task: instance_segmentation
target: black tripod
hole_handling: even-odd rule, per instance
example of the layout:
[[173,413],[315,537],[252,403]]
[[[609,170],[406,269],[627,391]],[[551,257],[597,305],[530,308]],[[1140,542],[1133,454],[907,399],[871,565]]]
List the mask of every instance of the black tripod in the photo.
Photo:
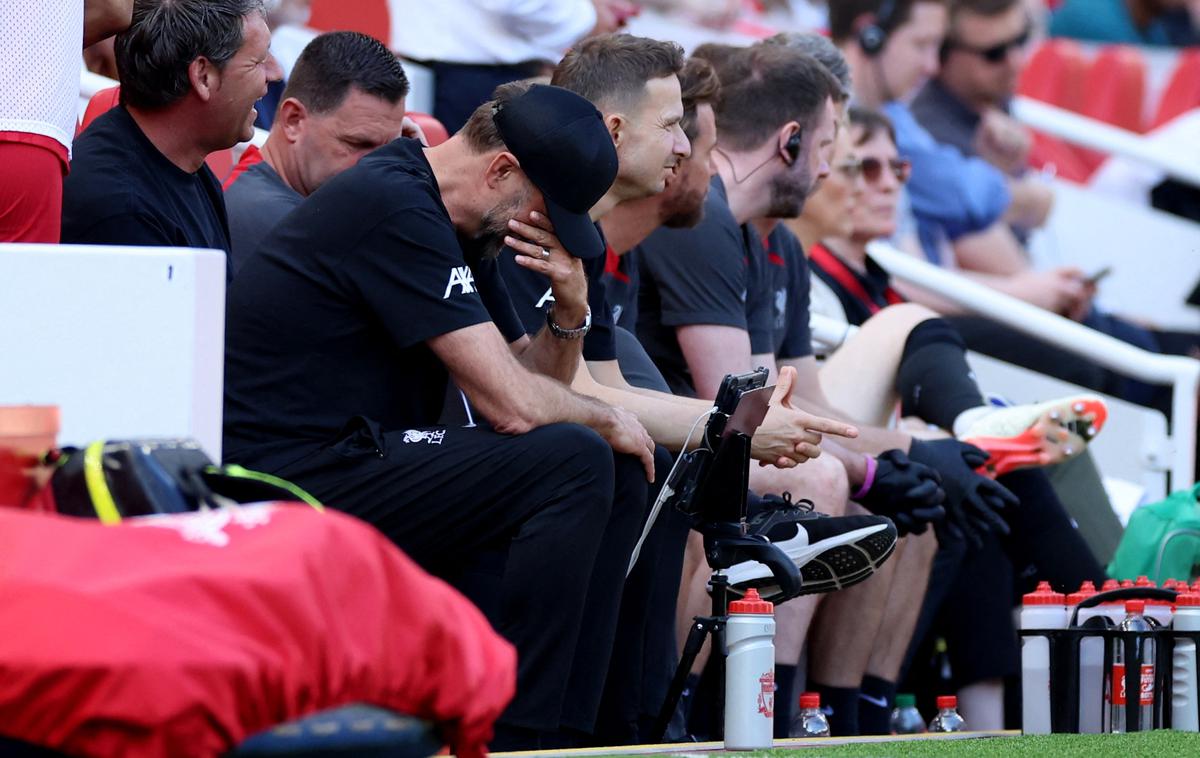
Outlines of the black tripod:
[[716,407],[705,427],[705,446],[685,455],[680,467],[680,475],[667,483],[678,495],[674,505],[695,519],[693,527],[703,535],[706,561],[715,573],[711,580],[712,615],[695,617],[673,679],[655,725],[655,734],[659,742],[664,738],[695,660],[708,636],[713,635],[716,671],[722,674],[724,663],[724,634],[729,598],[729,585],[723,571],[743,561],[757,561],[769,567],[779,591],[771,596],[777,603],[800,595],[802,582],[798,568],[787,555],[764,536],[749,534],[747,526],[747,497],[752,434],[765,417],[768,388],[764,387],[767,373],[764,368],[750,374],[726,377],[717,396]]

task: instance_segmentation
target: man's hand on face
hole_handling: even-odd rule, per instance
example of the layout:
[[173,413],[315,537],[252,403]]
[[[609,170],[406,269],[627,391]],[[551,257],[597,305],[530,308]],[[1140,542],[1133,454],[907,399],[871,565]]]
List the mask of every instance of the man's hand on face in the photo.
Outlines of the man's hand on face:
[[793,406],[791,397],[797,375],[795,369],[789,366],[781,369],[766,418],[755,433],[752,440],[752,455],[762,466],[773,465],[779,468],[791,468],[820,455],[822,435],[827,434],[847,438],[857,437],[859,431],[850,424],[810,414]]
[[552,292],[555,301],[554,308],[556,321],[564,328],[575,328],[584,322],[587,306],[587,283],[581,261],[566,251],[555,234],[549,218],[542,213],[531,212],[528,219],[511,218],[508,224],[510,233],[503,241],[516,253],[515,261],[518,265],[546,276],[550,279]]
[[1018,175],[1024,172],[1028,167],[1029,154],[1032,147],[1032,136],[1028,129],[1011,117],[998,109],[993,108],[984,112],[976,133],[976,149],[980,156],[1009,175]]

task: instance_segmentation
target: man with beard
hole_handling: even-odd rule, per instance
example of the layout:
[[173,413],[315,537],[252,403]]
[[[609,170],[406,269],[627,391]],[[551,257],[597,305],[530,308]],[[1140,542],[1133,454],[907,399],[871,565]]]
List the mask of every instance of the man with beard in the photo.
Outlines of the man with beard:
[[[460,574],[483,550],[506,549],[507,559],[490,619],[516,647],[520,659],[516,698],[497,726],[496,749],[537,748],[545,734],[557,730],[574,661],[608,653],[577,645],[593,569],[611,548],[604,538],[613,501],[614,451],[639,457],[651,479],[653,442],[632,414],[573,393],[563,385],[580,361],[580,339],[586,331],[585,282],[562,248],[595,255],[603,248],[586,212],[608,189],[616,173],[616,156],[599,114],[588,102],[562,88],[539,86],[482,105],[462,131],[438,147],[425,149],[416,140],[395,140],[321,186],[271,231],[230,288],[227,309],[225,449],[227,459],[291,479],[332,505],[374,524],[429,571],[444,577]],[[554,281],[557,308],[536,338],[528,339],[496,281],[478,275],[480,256],[493,254],[507,228],[507,244]],[[462,428],[441,422],[459,395],[447,390],[451,378],[477,415]]]

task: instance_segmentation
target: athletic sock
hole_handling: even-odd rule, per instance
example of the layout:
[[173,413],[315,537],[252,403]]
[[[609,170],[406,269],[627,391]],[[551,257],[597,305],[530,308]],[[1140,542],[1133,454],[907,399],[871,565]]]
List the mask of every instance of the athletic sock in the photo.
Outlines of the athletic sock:
[[897,685],[894,683],[878,677],[867,675],[863,679],[858,706],[858,713],[860,734],[867,735],[889,734],[891,726],[890,722]]
[[775,663],[775,681],[776,687],[774,711],[774,738],[781,739],[789,737],[791,724],[796,711],[798,694],[793,691],[796,674],[797,666]]
[[859,688],[843,688],[827,686],[810,680],[810,689],[820,694],[822,710],[826,713],[829,722],[831,736],[841,737],[846,736],[855,736],[859,734]]
[[961,413],[986,404],[966,361],[966,346],[956,329],[943,319],[930,319],[917,325],[908,336],[902,356],[896,380],[896,389],[902,403],[902,413],[907,416],[915,416],[949,431]]

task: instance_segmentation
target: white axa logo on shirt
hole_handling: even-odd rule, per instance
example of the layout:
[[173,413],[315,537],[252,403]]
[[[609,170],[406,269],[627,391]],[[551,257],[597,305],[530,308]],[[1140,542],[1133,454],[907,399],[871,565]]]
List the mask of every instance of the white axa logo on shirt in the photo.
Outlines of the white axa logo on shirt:
[[446,430],[434,430],[430,431],[414,430],[405,430],[403,441],[406,444],[423,442],[430,444],[441,445],[446,434]]
[[544,295],[536,302],[535,308],[540,309],[544,308],[549,303],[555,302],[555,299],[552,293],[552,289],[547,289]]
[[457,286],[461,288],[460,294],[472,294],[476,292],[473,274],[468,265],[451,268],[449,279],[444,292],[443,299],[448,299],[452,292],[453,288]]

